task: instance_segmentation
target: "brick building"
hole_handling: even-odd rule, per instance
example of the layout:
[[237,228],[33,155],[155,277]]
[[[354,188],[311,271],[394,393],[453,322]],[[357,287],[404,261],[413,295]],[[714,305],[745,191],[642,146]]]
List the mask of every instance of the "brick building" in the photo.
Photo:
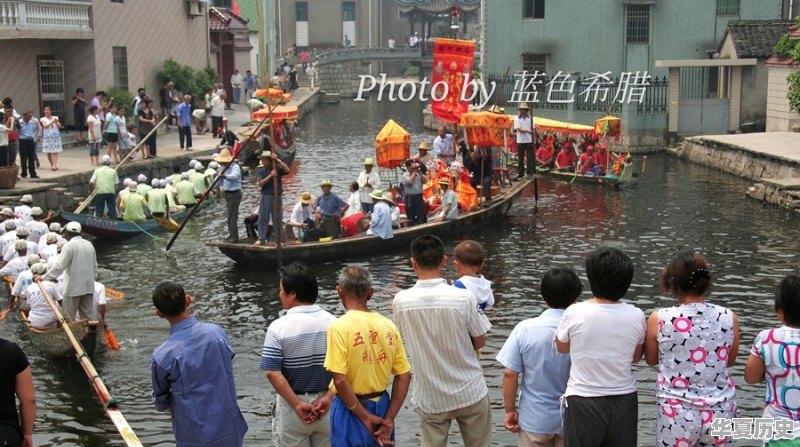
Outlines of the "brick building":
[[76,88],[83,87],[90,99],[96,90],[105,90],[114,86],[134,92],[143,86],[152,94],[157,94],[159,86],[157,75],[163,61],[170,58],[198,69],[211,65],[209,47],[207,6],[203,0],[134,0],[18,0],[0,2],[0,61],[0,97],[13,97],[16,110],[32,109],[37,115],[44,106],[49,106],[69,124],[74,124],[70,102]]

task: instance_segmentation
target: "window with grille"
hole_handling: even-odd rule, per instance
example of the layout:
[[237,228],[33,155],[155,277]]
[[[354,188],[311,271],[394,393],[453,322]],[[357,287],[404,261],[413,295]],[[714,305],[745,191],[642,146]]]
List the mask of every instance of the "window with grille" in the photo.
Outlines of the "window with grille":
[[347,1],[342,3],[343,16],[342,20],[347,22],[356,20],[356,13],[355,2],[351,1]]
[[534,73],[537,71],[542,73],[546,73],[546,55],[525,53],[523,56],[523,70],[529,73]]
[[528,19],[544,19],[545,9],[545,0],[522,0],[523,18]]
[[740,0],[716,0],[716,16],[738,16],[740,12]]
[[632,44],[648,44],[650,32],[650,5],[628,5],[626,8],[626,42]]
[[126,47],[113,47],[113,70],[115,86],[123,90],[128,90],[128,72],[127,51]]
[[308,2],[297,2],[295,7],[296,13],[296,22],[308,22]]

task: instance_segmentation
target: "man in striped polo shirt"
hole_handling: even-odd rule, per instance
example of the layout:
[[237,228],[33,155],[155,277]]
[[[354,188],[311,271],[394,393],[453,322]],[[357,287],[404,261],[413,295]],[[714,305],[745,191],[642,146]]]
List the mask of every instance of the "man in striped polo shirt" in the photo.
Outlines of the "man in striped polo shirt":
[[280,269],[279,297],[283,308],[287,310],[286,314],[271,323],[267,329],[260,366],[278,395],[273,417],[273,437],[277,445],[283,447],[306,446],[329,446],[329,420],[326,408],[315,409],[312,403],[328,389],[332,377],[322,366],[327,351],[326,336],[328,327],[336,318],[315,304],[318,297],[318,286],[316,277],[309,267],[304,264],[296,262]]
[[422,445],[429,447],[443,447],[447,444],[448,434],[453,418],[459,423],[464,447],[488,447],[491,442],[491,413],[487,387],[475,351],[485,345],[485,335],[492,326],[482,312],[473,293],[450,285],[442,277],[441,272],[447,261],[442,241],[435,236],[426,235],[413,240],[411,247],[411,262],[418,279],[414,287],[398,292],[393,302],[394,320],[403,338],[414,373],[412,377],[412,398],[420,418]]

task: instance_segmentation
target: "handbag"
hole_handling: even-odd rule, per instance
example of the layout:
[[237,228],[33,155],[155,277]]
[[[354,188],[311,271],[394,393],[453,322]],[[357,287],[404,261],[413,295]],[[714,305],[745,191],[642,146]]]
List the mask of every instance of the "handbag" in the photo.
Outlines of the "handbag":
[[15,142],[19,140],[19,135],[16,131],[10,130],[8,132],[8,141],[11,142]]

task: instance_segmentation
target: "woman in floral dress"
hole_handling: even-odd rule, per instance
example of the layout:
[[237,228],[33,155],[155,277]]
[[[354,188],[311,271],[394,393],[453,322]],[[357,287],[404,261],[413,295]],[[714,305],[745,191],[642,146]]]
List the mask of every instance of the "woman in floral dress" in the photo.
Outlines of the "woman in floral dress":
[[713,283],[705,258],[688,250],[678,254],[661,273],[659,281],[663,291],[677,297],[678,305],[652,312],[648,322],[645,344],[645,359],[650,366],[658,365],[656,396],[658,405],[657,424],[657,446],[683,447],[702,446],[733,446],[732,437],[720,438],[711,435],[712,424],[715,419],[736,417],[735,385],[728,369],[735,363],[739,345],[739,326],[736,316],[730,309],[707,302],[704,296]]
[[58,171],[58,159],[59,153],[63,151],[60,130],[63,126],[57,116],[53,116],[50,107],[44,107],[44,115],[40,120],[43,129],[42,140],[42,151],[47,154],[48,160],[51,166],[51,170]]

